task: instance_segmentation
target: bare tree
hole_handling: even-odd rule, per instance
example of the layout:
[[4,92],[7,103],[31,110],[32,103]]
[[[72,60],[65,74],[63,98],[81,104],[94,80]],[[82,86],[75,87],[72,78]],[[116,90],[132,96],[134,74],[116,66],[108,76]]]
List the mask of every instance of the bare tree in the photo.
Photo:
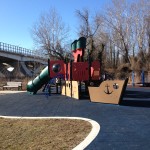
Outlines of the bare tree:
[[146,25],[145,17],[146,19],[149,14],[149,9],[150,5],[149,4],[150,2],[147,0],[139,0],[135,2],[129,2],[126,0],[112,0],[112,5],[110,5],[107,9],[105,13],[105,14],[98,16],[103,19],[104,25],[105,27],[103,32],[104,32],[108,35],[109,39],[107,44],[107,48],[111,50],[106,50],[111,54],[107,56],[110,57],[111,62],[112,64],[116,64],[116,60],[118,65],[119,60],[122,56],[123,63],[127,63],[131,64],[131,57],[134,57],[133,58],[137,55],[139,51],[143,51],[143,52],[147,49],[148,45],[148,37],[146,33],[146,31],[148,28],[148,22]]
[[128,63],[130,62],[129,59],[130,48],[129,47],[131,46],[129,41],[130,41],[129,39],[131,31],[130,27],[131,19],[131,18],[128,13],[129,13],[127,10],[127,5],[125,0],[112,0],[113,4],[111,7],[107,9],[106,13],[103,17],[105,21],[107,27],[106,31],[109,35],[111,42],[117,50],[119,53],[119,54],[123,56],[124,63]]
[[100,33],[100,27],[102,23],[101,17],[100,19],[99,16],[96,12],[96,14],[92,16],[90,13],[90,12],[87,8],[82,10],[76,10],[76,14],[79,19],[79,27],[78,34],[79,36],[83,36],[86,37],[87,41],[87,45],[86,48],[90,50],[90,52],[89,50],[92,59],[98,59],[98,56],[100,56],[100,52],[102,54],[104,49],[102,45],[104,45],[104,41],[103,43],[102,38],[97,38],[97,34]]
[[[64,59],[65,48],[65,44],[68,39],[69,35],[69,27],[68,27],[63,23],[62,19],[55,9],[51,9],[51,10],[42,14],[39,19],[37,23],[35,24],[34,25],[31,31],[34,42],[38,49],[43,52],[46,51],[50,58],[51,59]],[[58,47],[59,45],[59,49]]]
[[148,53],[150,53],[150,15],[147,19],[147,30],[148,42]]
[[76,10],[76,15],[79,19],[80,22],[79,25],[78,35],[80,36],[84,36],[86,38],[93,37],[95,35],[99,28],[102,22],[102,21],[98,16],[96,13],[94,16],[91,16],[90,12],[87,8],[85,9],[81,10],[83,11],[79,10]]
[[90,34],[91,36],[91,32],[90,19],[89,10],[87,9],[82,10],[84,11],[76,10],[76,14],[80,21],[78,35],[80,36],[84,36],[82,37],[88,38],[89,36]]

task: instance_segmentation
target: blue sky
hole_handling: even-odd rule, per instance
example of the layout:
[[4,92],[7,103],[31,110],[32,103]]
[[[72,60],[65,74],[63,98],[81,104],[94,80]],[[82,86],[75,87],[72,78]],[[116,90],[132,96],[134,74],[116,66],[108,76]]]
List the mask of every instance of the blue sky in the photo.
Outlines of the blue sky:
[[78,20],[76,16],[75,15],[75,10],[81,10],[84,8],[88,8],[93,15],[96,11],[103,11],[110,2],[112,0],[0,0],[0,6],[1,4],[0,13],[0,42],[2,42],[30,49],[34,49],[33,42],[30,31],[33,25],[36,21],[38,21],[39,17],[43,12],[47,11],[52,7],[56,9],[60,16],[61,16],[64,23],[69,25],[71,30],[70,31],[70,35],[73,40],[77,38],[76,32],[78,25]]

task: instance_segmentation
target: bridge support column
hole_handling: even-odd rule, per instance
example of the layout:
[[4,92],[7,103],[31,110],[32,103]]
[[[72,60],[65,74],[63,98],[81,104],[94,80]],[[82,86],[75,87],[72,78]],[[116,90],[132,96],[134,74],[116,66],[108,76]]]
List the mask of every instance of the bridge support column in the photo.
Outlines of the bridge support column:
[[28,69],[25,63],[26,62],[20,62],[21,66],[27,75],[31,77],[34,75],[32,74],[36,74],[40,71],[40,67],[36,68],[35,69],[33,73],[33,70]]

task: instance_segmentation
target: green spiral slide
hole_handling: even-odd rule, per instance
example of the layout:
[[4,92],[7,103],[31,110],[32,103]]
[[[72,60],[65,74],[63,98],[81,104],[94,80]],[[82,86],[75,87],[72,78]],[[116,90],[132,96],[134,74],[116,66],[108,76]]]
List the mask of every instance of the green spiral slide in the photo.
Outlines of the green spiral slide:
[[27,87],[27,91],[32,93],[35,94],[36,94],[38,90],[42,88],[43,85],[47,83],[50,79],[48,69],[48,67],[49,66],[45,67],[42,71],[39,76],[38,76],[33,80],[28,82]]

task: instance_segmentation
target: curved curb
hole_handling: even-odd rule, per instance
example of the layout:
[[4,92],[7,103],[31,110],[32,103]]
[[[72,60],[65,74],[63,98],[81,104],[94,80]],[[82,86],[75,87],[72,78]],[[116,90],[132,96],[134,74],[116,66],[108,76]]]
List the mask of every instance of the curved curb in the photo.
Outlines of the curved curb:
[[87,118],[77,117],[29,117],[13,116],[0,116],[0,118],[16,119],[71,119],[82,120],[87,121],[92,125],[92,129],[91,131],[85,139],[78,145],[74,148],[72,149],[75,150],[82,150],[86,148],[96,137],[98,134],[100,130],[100,125],[95,121]]
[[0,91],[0,95],[13,94],[19,93],[23,93],[27,91],[14,91],[8,90],[6,91]]

